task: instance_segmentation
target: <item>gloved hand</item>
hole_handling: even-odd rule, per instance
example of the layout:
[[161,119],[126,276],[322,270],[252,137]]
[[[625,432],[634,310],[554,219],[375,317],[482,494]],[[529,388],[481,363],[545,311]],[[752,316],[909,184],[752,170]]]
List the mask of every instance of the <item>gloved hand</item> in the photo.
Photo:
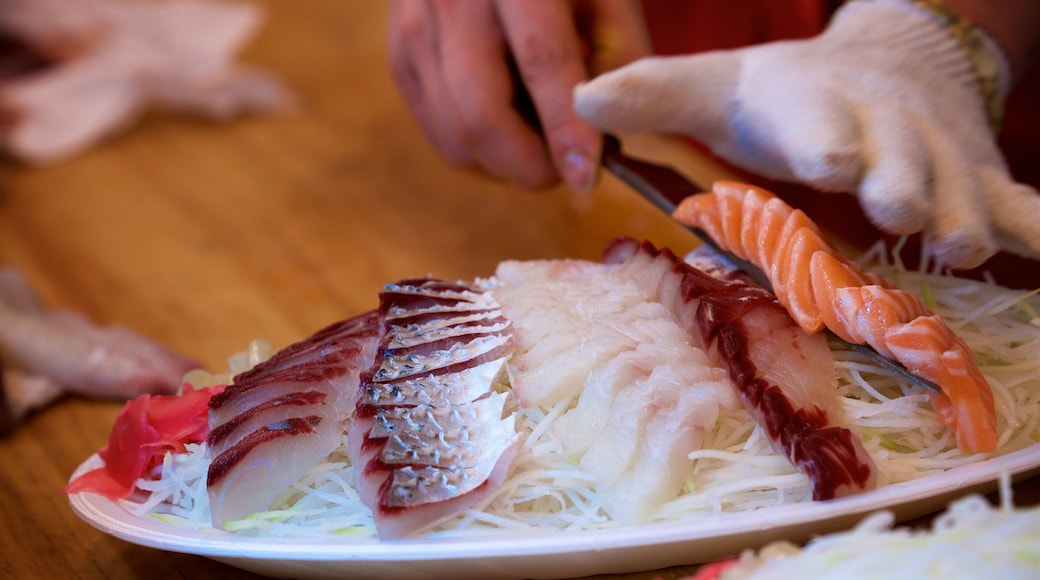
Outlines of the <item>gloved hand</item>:
[[[711,147],[716,154],[740,166],[770,178],[801,182],[821,190],[855,192],[868,218],[882,230],[899,235],[924,231],[929,250],[944,264],[962,269],[978,266],[1000,248],[1040,259],[1040,196],[1036,189],[1014,182],[996,145],[978,75],[969,52],[934,13],[902,0],[851,1],[837,13],[827,30],[816,38],[687,56],[643,59],[575,88],[575,107],[580,115],[603,131],[622,133],[653,130],[690,135]],[[1007,91],[1009,68],[996,43],[975,28],[994,77],[995,102],[999,107]]]

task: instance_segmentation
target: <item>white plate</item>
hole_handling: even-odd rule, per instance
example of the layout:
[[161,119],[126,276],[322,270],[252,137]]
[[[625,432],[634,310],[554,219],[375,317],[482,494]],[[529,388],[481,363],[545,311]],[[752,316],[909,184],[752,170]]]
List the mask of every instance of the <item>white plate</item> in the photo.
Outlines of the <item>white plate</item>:
[[[216,530],[196,531],[168,525],[151,518],[135,516],[116,503],[96,494],[83,493],[70,496],[71,507],[82,519],[102,531],[132,543],[156,549],[200,555],[267,576],[293,578],[564,578],[597,574],[632,572],[718,560],[781,538],[802,543],[814,535],[850,528],[870,512],[889,508],[901,521],[945,509],[950,499],[971,492],[987,493],[996,489],[999,478],[1006,471],[1016,482],[1040,473],[1040,443],[1024,450],[920,479],[889,486],[857,496],[830,501],[765,509],[749,513],[710,515],[696,521],[676,522],[593,531],[520,534],[514,532],[459,539],[413,539],[389,541],[348,539],[294,540],[242,537]],[[102,465],[96,454],[81,465],[73,476]]]

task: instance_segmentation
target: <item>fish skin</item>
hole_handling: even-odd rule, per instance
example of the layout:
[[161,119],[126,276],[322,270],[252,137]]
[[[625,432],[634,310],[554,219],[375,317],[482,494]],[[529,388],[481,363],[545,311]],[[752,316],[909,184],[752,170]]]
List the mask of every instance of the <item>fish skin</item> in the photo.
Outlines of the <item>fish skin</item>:
[[[392,383],[403,379],[447,372],[455,372],[454,365],[470,363],[469,361],[499,358],[503,347],[507,347],[510,341],[510,336],[501,331],[488,335],[470,335],[471,340],[463,342],[462,338],[444,343],[444,348],[434,348],[425,353],[416,346],[400,350],[397,354],[382,357],[374,371],[373,380],[382,383]],[[432,341],[421,346],[432,345]]]
[[370,335],[380,324],[378,311],[374,309],[349,318],[329,324],[311,335],[279,350],[266,360],[232,378],[234,382],[244,382],[254,375],[267,375],[278,370],[291,367],[299,368],[310,362],[327,361],[330,357],[341,358],[358,343],[359,337]]
[[507,477],[511,466],[521,446],[517,442],[506,449],[495,463],[490,475],[479,486],[465,494],[456,496],[450,499],[413,506],[406,509],[398,508],[388,508],[380,510],[379,527],[380,536],[384,538],[402,538],[418,529],[416,522],[435,522],[452,516],[470,507],[488,500],[500,487]]
[[470,404],[386,409],[380,411],[369,437],[387,439],[377,458],[383,466],[401,466],[394,471],[383,502],[386,507],[408,507],[450,499],[472,491],[490,476],[496,462],[486,460],[491,457],[495,460],[517,441],[513,415],[501,420],[507,396],[494,393]]
[[457,404],[475,400],[486,392],[484,385],[493,383],[504,371],[507,357],[500,357],[454,373],[442,374],[431,374],[403,378],[391,383],[370,382],[365,384],[358,402],[360,406],[407,406],[430,405],[437,401],[444,401]]
[[470,506],[497,489],[506,474],[520,443],[512,415],[503,416],[510,396],[493,391],[504,375],[505,363],[513,349],[512,323],[504,317],[490,293],[483,286],[432,279],[410,279],[387,285],[380,294],[380,312],[385,329],[374,365],[363,374],[355,417],[348,434],[348,453],[355,467],[355,486],[362,501],[372,509],[378,534],[383,539],[405,536]]
[[216,439],[209,451],[212,460],[207,478],[213,526],[219,529],[227,522],[240,519],[265,508],[290,485],[341,444],[343,431],[353,412],[358,397],[361,371],[372,365],[383,328],[374,310],[329,325],[306,338],[281,349],[265,362],[234,377],[232,384],[209,400],[210,434]]

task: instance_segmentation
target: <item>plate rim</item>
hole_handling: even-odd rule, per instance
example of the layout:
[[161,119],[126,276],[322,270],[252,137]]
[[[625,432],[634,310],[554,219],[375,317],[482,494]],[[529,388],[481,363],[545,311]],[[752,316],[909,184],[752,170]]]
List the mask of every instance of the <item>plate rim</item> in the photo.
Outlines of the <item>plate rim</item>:
[[[1004,473],[1015,482],[1040,474],[1040,442],[1019,450],[853,496],[825,501],[764,508],[751,512],[707,514],[694,525],[688,520],[576,531],[493,532],[483,536],[418,537],[395,540],[362,539],[337,536],[327,540],[238,536],[221,530],[199,530],[171,525],[145,515],[136,515],[122,505],[100,495],[87,492],[68,495],[71,508],[84,521],[99,530],[136,545],[218,559],[285,560],[312,562],[370,562],[421,563],[435,560],[557,555],[593,551],[599,553],[645,547],[681,544],[771,532],[837,519],[858,521],[870,513],[912,504],[933,505],[924,500],[940,501],[954,494],[976,491],[981,486],[996,487]],[[102,465],[96,452],[81,464],[71,477]]]

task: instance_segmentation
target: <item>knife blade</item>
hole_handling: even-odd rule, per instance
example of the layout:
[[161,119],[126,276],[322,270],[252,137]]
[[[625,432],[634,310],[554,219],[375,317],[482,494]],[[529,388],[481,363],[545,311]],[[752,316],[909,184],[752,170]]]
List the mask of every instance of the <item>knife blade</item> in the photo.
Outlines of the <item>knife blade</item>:
[[[711,189],[702,187],[671,167],[632,157],[624,153],[619,139],[612,135],[605,135],[601,162],[605,168],[671,217],[680,202],[691,195],[707,192]],[[867,345],[850,343],[828,330],[831,337],[858,352],[870,358],[884,368],[923,388],[941,394],[941,389],[929,380],[914,374],[899,362],[886,357]],[[737,256],[723,248],[703,229],[683,224],[704,243],[730,260],[756,283],[772,292],[772,287],[765,273],[752,263]]]

